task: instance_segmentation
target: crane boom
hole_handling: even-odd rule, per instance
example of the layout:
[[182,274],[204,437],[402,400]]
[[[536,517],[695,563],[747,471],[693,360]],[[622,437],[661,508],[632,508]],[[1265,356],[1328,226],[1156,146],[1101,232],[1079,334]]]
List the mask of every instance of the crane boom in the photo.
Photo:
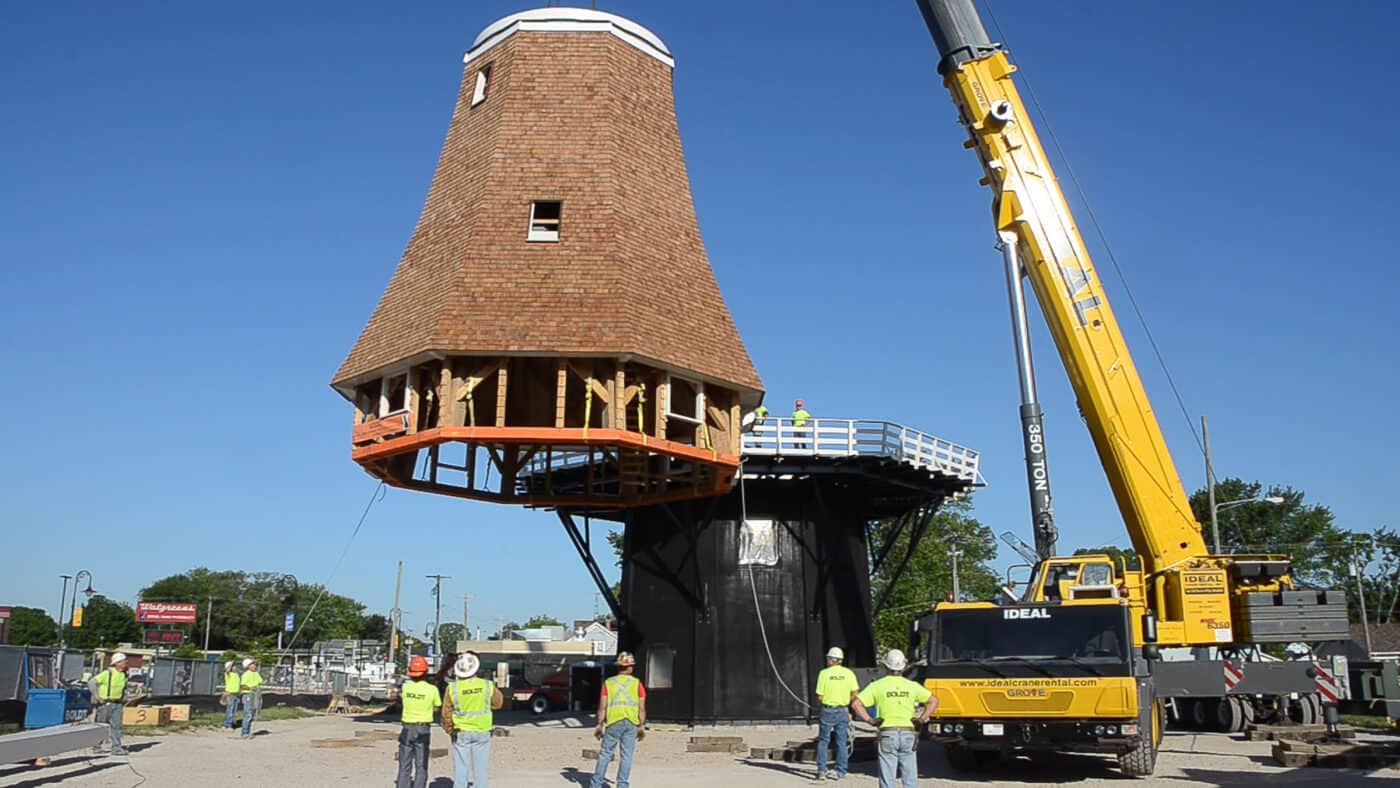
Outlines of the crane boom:
[[986,174],[982,182],[994,191],[993,212],[999,241],[1016,255],[1042,309],[1130,537],[1146,571],[1153,574],[1209,553],[1125,340],[1045,152],[1012,77],[1016,70],[999,44],[991,42],[971,0],[917,0],[940,52],[939,70],[953,98]]

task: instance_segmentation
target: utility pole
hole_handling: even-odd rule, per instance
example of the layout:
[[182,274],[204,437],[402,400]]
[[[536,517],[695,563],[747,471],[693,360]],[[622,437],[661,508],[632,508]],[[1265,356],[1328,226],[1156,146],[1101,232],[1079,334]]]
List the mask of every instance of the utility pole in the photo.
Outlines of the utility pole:
[[1208,500],[1211,516],[1211,521],[1213,552],[1217,555],[1221,555],[1221,546],[1218,527],[1218,520],[1215,502],[1215,489],[1216,485],[1211,456],[1207,418],[1203,414],[1201,418],[1203,449],[1206,468]]
[[432,634],[435,655],[440,655],[442,652],[439,633],[441,610],[441,584],[444,579],[449,579],[452,577],[439,574],[427,575],[424,577],[435,580],[434,592],[435,602],[435,615]]
[[1359,561],[1358,552],[1355,544],[1353,543],[1352,570],[1356,579],[1366,650],[1367,659],[1371,659],[1372,642],[1365,602],[1362,578],[1362,568]]
[[212,594],[208,598],[206,614],[206,628],[204,636],[203,649],[206,653],[209,649],[210,635],[210,630],[212,618]]
[[469,594],[463,594],[463,639],[471,640],[471,635],[469,627],[469,604],[473,597]]
[[[60,604],[55,620],[58,624],[60,642],[59,646],[61,652],[66,645],[66,634],[64,613],[67,597],[67,590],[68,582],[73,576],[65,574],[59,575],[63,580],[63,587]],[[75,594],[76,592],[76,583],[75,585]]]
[[961,550],[954,547],[949,553],[952,560],[952,585],[954,601],[955,603],[960,601],[960,591],[958,567],[958,557],[962,554]]
[[[390,665],[395,665],[397,656],[397,642],[400,614],[400,593],[403,563],[400,559],[397,569],[394,602],[390,617],[391,627],[389,646]],[[394,668],[390,667],[391,675]]]

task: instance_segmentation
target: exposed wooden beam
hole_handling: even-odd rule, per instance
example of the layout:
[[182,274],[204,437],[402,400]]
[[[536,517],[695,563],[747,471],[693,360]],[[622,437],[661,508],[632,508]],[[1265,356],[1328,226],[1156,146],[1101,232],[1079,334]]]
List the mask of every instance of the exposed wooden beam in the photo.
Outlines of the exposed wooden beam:
[[567,386],[569,369],[566,360],[561,358],[557,363],[555,402],[555,429],[564,429],[565,421],[567,394]]
[[495,422],[497,427],[506,427],[506,407],[509,371],[508,366],[508,359],[500,359],[497,365],[497,397]]

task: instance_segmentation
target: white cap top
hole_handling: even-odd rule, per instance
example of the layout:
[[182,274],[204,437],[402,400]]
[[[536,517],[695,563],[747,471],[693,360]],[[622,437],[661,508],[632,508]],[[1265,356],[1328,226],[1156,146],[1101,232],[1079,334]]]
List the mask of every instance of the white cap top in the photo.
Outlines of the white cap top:
[[639,24],[620,16],[590,9],[567,7],[552,7],[516,13],[498,20],[487,26],[477,37],[464,58],[464,63],[469,63],[517,31],[578,32],[607,32],[673,68],[674,60],[668,48],[658,36]]
[[826,654],[826,658],[836,660],[844,660],[844,651],[839,647],[832,646]]
[[119,651],[112,654],[109,663],[113,664],[126,661],[128,658],[125,653]]
[[249,658],[245,658],[242,662],[242,668],[247,669],[250,665],[255,664],[255,660]]

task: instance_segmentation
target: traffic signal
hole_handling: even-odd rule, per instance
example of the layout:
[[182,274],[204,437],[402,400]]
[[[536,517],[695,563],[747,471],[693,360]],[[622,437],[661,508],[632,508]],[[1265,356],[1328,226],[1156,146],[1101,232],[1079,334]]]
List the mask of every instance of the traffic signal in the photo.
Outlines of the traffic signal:
[[83,620],[84,607],[78,607],[74,609],[72,623],[72,628],[81,628]]

